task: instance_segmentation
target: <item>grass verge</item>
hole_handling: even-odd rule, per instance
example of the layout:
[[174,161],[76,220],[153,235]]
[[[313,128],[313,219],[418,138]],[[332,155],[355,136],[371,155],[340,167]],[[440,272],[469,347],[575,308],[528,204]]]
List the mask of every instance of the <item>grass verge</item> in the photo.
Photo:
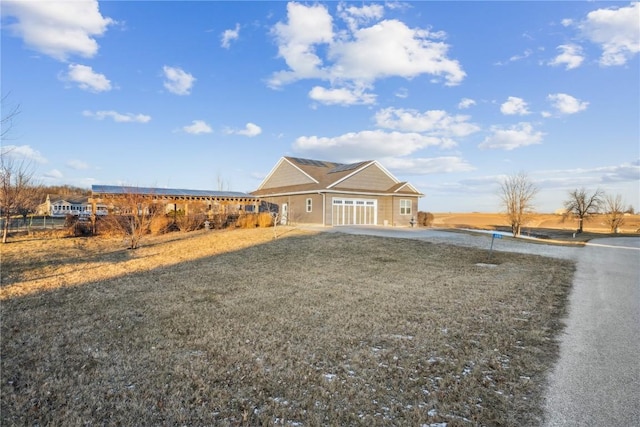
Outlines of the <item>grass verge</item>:
[[535,425],[540,422],[545,376],[558,353],[555,337],[559,331],[574,267],[570,262],[518,254],[494,253],[492,268],[475,265],[486,261],[486,251],[416,241],[329,233],[314,234],[295,231],[273,241],[271,229],[202,233],[186,237],[151,240],[138,251],[124,251],[97,240],[62,239],[49,242],[16,242],[3,248],[0,405],[2,424],[208,425],[415,425],[445,423],[449,426],[486,425]]

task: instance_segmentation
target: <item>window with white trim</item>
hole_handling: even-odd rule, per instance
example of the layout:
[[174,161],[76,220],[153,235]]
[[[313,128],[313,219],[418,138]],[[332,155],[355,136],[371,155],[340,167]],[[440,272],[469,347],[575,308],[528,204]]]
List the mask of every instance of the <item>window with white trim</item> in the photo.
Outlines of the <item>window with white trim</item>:
[[307,198],[306,201],[306,212],[308,213],[312,212],[312,200],[311,198]]
[[403,215],[411,215],[411,200],[407,200],[403,199],[404,200],[400,200],[400,214]]

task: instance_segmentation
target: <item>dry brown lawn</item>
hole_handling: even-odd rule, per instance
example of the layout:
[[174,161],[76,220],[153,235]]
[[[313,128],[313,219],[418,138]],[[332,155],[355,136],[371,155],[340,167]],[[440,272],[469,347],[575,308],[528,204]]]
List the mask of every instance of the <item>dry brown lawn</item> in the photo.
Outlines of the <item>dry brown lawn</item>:
[[321,425],[428,425],[440,422],[450,426],[539,424],[545,376],[557,355],[557,338],[574,268],[570,262],[516,254],[493,253],[494,268],[476,265],[487,261],[487,251],[408,240],[291,230],[274,241],[270,228],[171,235],[144,240],[140,249],[128,252],[121,241],[78,238],[18,241],[2,246],[0,417],[1,425],[258,425],[316,426]]

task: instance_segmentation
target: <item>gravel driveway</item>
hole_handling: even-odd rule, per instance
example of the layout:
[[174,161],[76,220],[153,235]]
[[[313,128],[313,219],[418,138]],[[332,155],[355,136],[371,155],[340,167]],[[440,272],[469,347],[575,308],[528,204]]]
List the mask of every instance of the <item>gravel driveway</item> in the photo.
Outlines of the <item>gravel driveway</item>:
[[[443,243],[464,246],[491,249],[492,232],[484,233],[480,231],[471,233],[467,232],[453,232],[434,229],[416,228],[365,227],[361,226],[356,227],[342,226],[340,227],[308,227],[317,230],[332,232],[341,232],[349,234],[360,234],[387,237],[415,239],[436,243]],[[533,254],[566,259],[576,259],[581,248],[570,246],[561,246],[533,243],[524,239],[519,240],[509,239],[494,239],[493,250],[499,251],[525,253]]]
[[[560,426],[640,426],[640,238],[610,238],[593,240],[584,247],[560,246],[530,243],[525,240],[495,239],[492,250],[535,254],[578,261],[569,302],[567,325],[560,339],[560,357],[554,369],[549,375],[549,386],[546,394],[545,427]],[[451,232],[419,228],[336,227],[321,229],[326,231],[400,238],[410,238],[434,242],[489,249],[492,239],[491,234]]]

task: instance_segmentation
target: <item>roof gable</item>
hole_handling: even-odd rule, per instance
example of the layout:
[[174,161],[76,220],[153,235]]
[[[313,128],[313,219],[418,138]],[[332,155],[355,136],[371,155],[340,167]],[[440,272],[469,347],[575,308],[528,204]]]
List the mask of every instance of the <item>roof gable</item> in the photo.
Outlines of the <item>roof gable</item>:
[[256,191],[251,193],[255,195],[296,194],[327,191],[340,192],[382,194],[395,194],[399,193],[418,196],[423,195],[408,183],[401,182],[376,161],[371,160],[347,164],[316,160],[291,157],[282,157],[276,165],[263,181]]
[[337,189],[343,188],[350,189],[359,189],[375,191],[386,191],[399,182],[398,180],[375,161],[360,163],[347,175],[336,181],[327,187]]
[[258,188],[258,190],[265,188],[275,188],[295,185],[312,184],[318,184],[317,180],[286,157],[280,158],[280,160],[263,181]]

